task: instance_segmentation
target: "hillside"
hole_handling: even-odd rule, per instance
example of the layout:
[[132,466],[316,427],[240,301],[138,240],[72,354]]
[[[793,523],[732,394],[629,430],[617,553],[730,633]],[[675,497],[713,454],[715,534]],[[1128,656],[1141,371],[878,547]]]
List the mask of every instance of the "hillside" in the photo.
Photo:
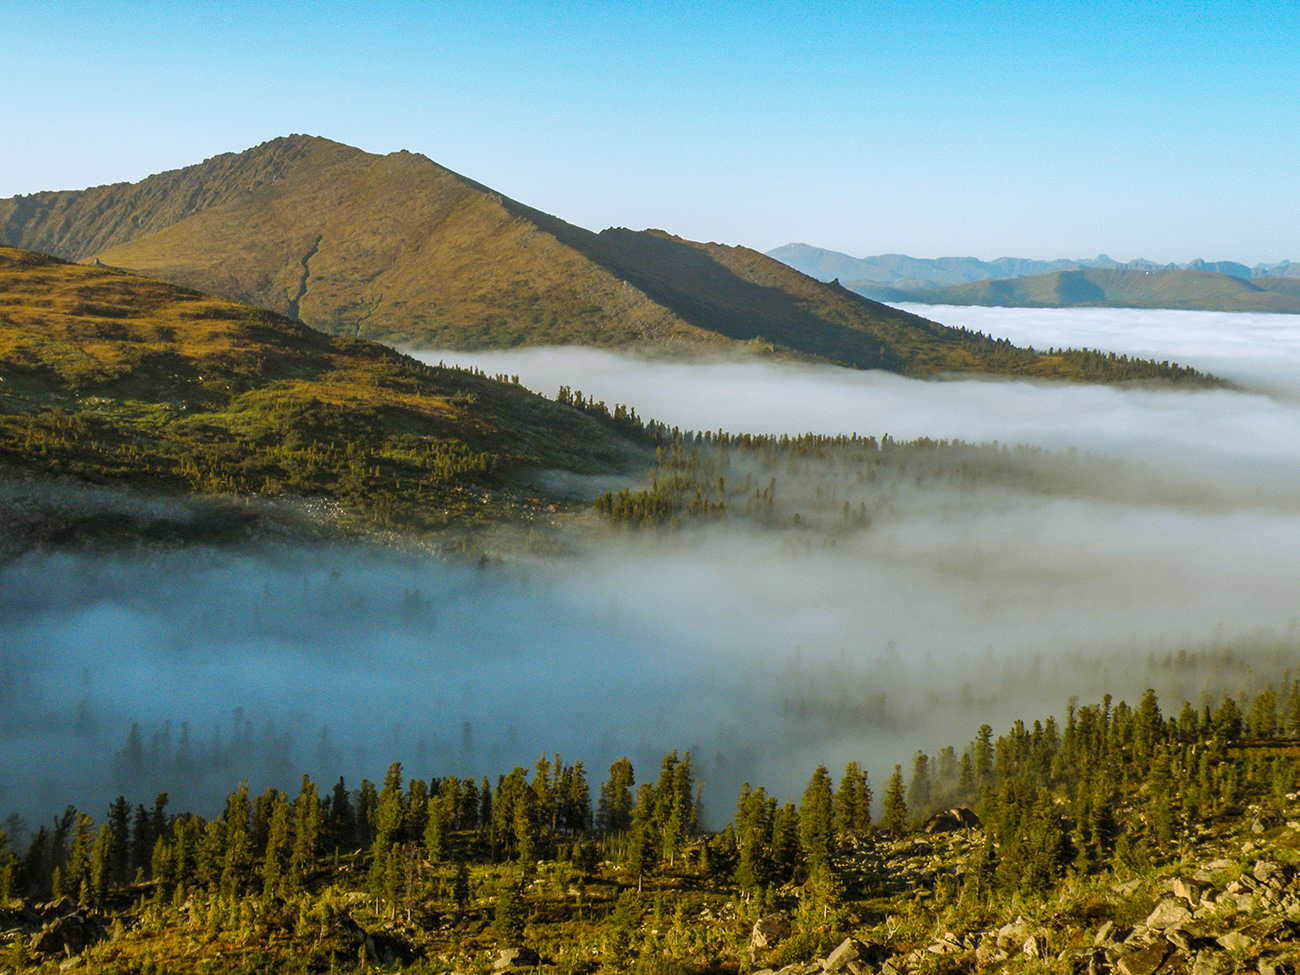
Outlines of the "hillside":
[[32,252],[0,247],[0,464],[12,472],[184,494],[192,492],[301,498],[327,502],[345,519],[430,529],[451,522],[466,524],[507,511],[526,520],[554,501],[532,482],[537,470],[558,469],[590,473],[622,470],[641,456],[636,444],[582,412],[531,393],[516,384],[460,369],[427,366],[373,342],[325,335],[280,315],[111,269],[73,264]]
[[[608,230],[595,234],[520,204],[417,155],[403,152],[379,156],[310,136],[291,136],[134,183],[0,200],[0,243],[42,250],[72,260],[97,260],[160,279],[267,308],[335,335],[360,336],[399,346],[460,348],[569,343],[646,349],[753,350],[921,375],[949,371],[1009,372],[1083,378],[1070,364],[892,309],[831,284],[820,283],[748,248],[695,243],[656,231]],[[1101,379],[1127,378],[1102,368]]]
[[1011,307],[1067,307],[1094,306],[1196,310],[1300,313],[1300,279],[1292,277],[1262,277],[1245,280],[1228,274],[1191,270],[1105,270],[1083,269],[1018,278],[983,281],[940,289],[890,292],[890,300],[933,304],[980,305]]

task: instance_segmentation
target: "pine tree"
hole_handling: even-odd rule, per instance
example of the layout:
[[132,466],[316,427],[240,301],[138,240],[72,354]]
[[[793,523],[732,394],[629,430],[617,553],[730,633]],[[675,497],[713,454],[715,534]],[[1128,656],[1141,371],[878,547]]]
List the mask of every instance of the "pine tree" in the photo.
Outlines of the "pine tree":
[[905,796],[904,783],[900,765],[896,765],[889,781],[887,792],[883,801],[882,828],[892,836],[900,836],[906,831],[908,820],[908,810]]
[[88,904],[97,907],[103,904],[112,878],[114,851],[114,840],[111,828],[107,825],[101,825],[90,854],[88,874],[86,885],[88,890]]
[[608,779],[601,787],[595,824],[597,829],[604,833],[625,832],[631,827],[633,802],[632,788],[636,782],[632,763],[624,756],[610,766]]
[[516,942],[522,937],[525,925],[524,907],[520,895],[511,887],[507,887],[498,894],[493,916],[492,929],[499,941],[509,944]]
[[448,824],[447,808],[443,797],[438,797],[427,799],[427,810],[426,825],[423,837],[425,855],[430,862],[436,864],[442,861],[447,856]]
[[92,832],[94,825],[92,818],[84,813],[77,813],[72,847],[62,875],[64,890],[85,904],[87,899],[83,895],[83,888],[87,890],[90,873],[90,860],[93,843]]
[[837,833],[843,837],[864,837],[869,830],[872,822],[871,805],[873,797],[867,774],[855,760],[847,764],[834,801],[834,809]]
[[116,885],[126,884],[130,879],[131,855],[131,839],[130,832],[132,807],[124,796],[119,796],[110,806],[108,814],[108,823],[112,832],[113,854],[111,869],[111,880]]
[[818,765],[805,791],[799,813],[799,835],[801,847],[811,869],[829,862],[833,823],[833,811],[831,779],[825,765]]
[[290,822],[291,811],[287,798],[283,793],[277,792],[274,797],[271,809],[263,868],[263,894],[268,897],[285,896],[290,886],[288,872],[292,841]]
[[317,788],[304,773],[299,795],[295,801],[293,811],[292,881],[295,887],[300,887],[309,873],[315,869],[323,831],[322,808]]
[[919,818],[924,816],[928,813],[931,799],[931,783],[929,773],[929,758],[922,752],[918,751],[915,755],[911,780],[907,792],[908,804],[914,814]]
[[653,815],[653,788],[646,783],[639,790],[637,803],[633,811],[632,821],[628,838],[625,862],[629,873],[637,879],[637,891],[641,892],[644,875],[653,869],[656,861],[656,833]]
[[325,819],[324,841],[327,849],[339,850],[355,848],[359,842],[356,819],[350,795],[344,777],[340,777],[333,787],[328,803],[328,809]]

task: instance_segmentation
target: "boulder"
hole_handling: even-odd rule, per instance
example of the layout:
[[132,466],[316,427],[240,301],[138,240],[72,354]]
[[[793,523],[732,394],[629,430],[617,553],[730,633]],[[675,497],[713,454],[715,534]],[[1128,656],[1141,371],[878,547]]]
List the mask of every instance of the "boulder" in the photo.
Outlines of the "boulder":
[[1164,936],[1173,946],[1188,955],[1195,954],[1197,939],[1185,928],[1175,926],[1165,929]]
[[1198,953],[1192,968],[1192,975],[1221,975],[1235,968],[1235,964],[1231,956],[1226,952],[1206,949]]
[[1275,811],[1271,809],[1262,809],[1252,820],[1250,826],[1252,833],[1261,834],[1277,827],[1282,824],[1283,818]]
[[1228,950],[1233,950],[1238,949],[1245,950],[1251,948],[1254,944],[1254,939],[1243,933],[1238,931],[1230,931],[1217,937],[1217,941],[1222,948]]
[[824,961],[823,966],[824,972],[857,971],[869,967],[878,967],[889,957],[887,951],[880,945],[864,943],[853,938],[847,938]]
[[1296,969],[1296,963],[1294,958],[1285,954],[1260,954],[1257,965],[1259,975],[1295,975]]
[[1172,896],[1161,901],[1146,919],[1145,924],[1148,928],[1161,931],[1167,928],[1183,925],[1192,919],[1192,915],[1185,904]]
[[1261,860],[1256,863],[1253,869],[1252,874],[1260,883],[1276,889],[1283,887],[1289,879],[1291,871],[1277,862]]
[[1201,885],[1195,881],[1189,881],[1182,878],[1175,878],[1172,883],[1171,889],[1174,896],[1187,902],[1192,909],[1200,905],[1202,890]]
[[777,912],[762,917],[754,924],[751,935],[750,947],[752,951],[764,951],[773,948],[783,940],[789,937],[791,932],[791,924],[789,915],[784,912]]
[[1171,950],[1167,943],[1161,941],[1135,951],[1125,953],[1118,958],[1115,964],[1115,969],[1124,975],[1152,975],[1163,963],[1168,956]]
[[922,826],[923,833],[932,834],[953,832],[965,829],[980,827],[981,822],[978,816],[971,809],[964,807],[956,807],[933,814]]
[[536,951],[526,946],[517,946],[509,948],[502,949],[493,963],[494,970],[501,971],[516,967],[536,967],[540,962],[540,957]]

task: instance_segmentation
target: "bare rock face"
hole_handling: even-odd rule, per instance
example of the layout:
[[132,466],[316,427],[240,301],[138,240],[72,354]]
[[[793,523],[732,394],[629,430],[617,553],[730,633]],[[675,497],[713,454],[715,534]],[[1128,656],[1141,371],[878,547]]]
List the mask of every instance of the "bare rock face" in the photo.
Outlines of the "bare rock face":
[[782,941],[790,936],[791,930],[790,916],[784,912],[777,912],[760,918],[754,925],[751,934],[750,949],[755,952],[770,950]]

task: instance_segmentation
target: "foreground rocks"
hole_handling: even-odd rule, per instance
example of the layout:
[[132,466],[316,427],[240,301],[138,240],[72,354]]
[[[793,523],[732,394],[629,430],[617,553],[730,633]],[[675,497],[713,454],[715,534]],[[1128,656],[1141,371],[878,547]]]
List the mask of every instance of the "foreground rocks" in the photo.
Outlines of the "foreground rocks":
[[[1078,887],[1076,897],[1101,919],[1090,927],[1062,902],[1059,913],[1033,918],[1021,916],[989,928],[934,932],[925,940],[885,945],[849,937],[824,957],[775,969],[758,969],[760,975],[816,975],[820,973],[907,975],[945,971],[982,972],[1038,970],[1087,975],[1231,975],[1242,972],[1264,975],[1300,975],[1300,868],[1279,856],[1243,857],[1188,861],[1155,874],[1102,888]],[[962,869],[961,846],[955,842],[946,848],[924,845],[914,838],[898,842],[885,856],[894,863],[905,862],[908,875],[918,884]],[[758,930],[776,924],[765,917],[756,925],[750,949],[771,945]],[[1269,853],[1269,847],[1258,847],[1254,853]],[[1282,849],[1292,849],[1289,838]]]

